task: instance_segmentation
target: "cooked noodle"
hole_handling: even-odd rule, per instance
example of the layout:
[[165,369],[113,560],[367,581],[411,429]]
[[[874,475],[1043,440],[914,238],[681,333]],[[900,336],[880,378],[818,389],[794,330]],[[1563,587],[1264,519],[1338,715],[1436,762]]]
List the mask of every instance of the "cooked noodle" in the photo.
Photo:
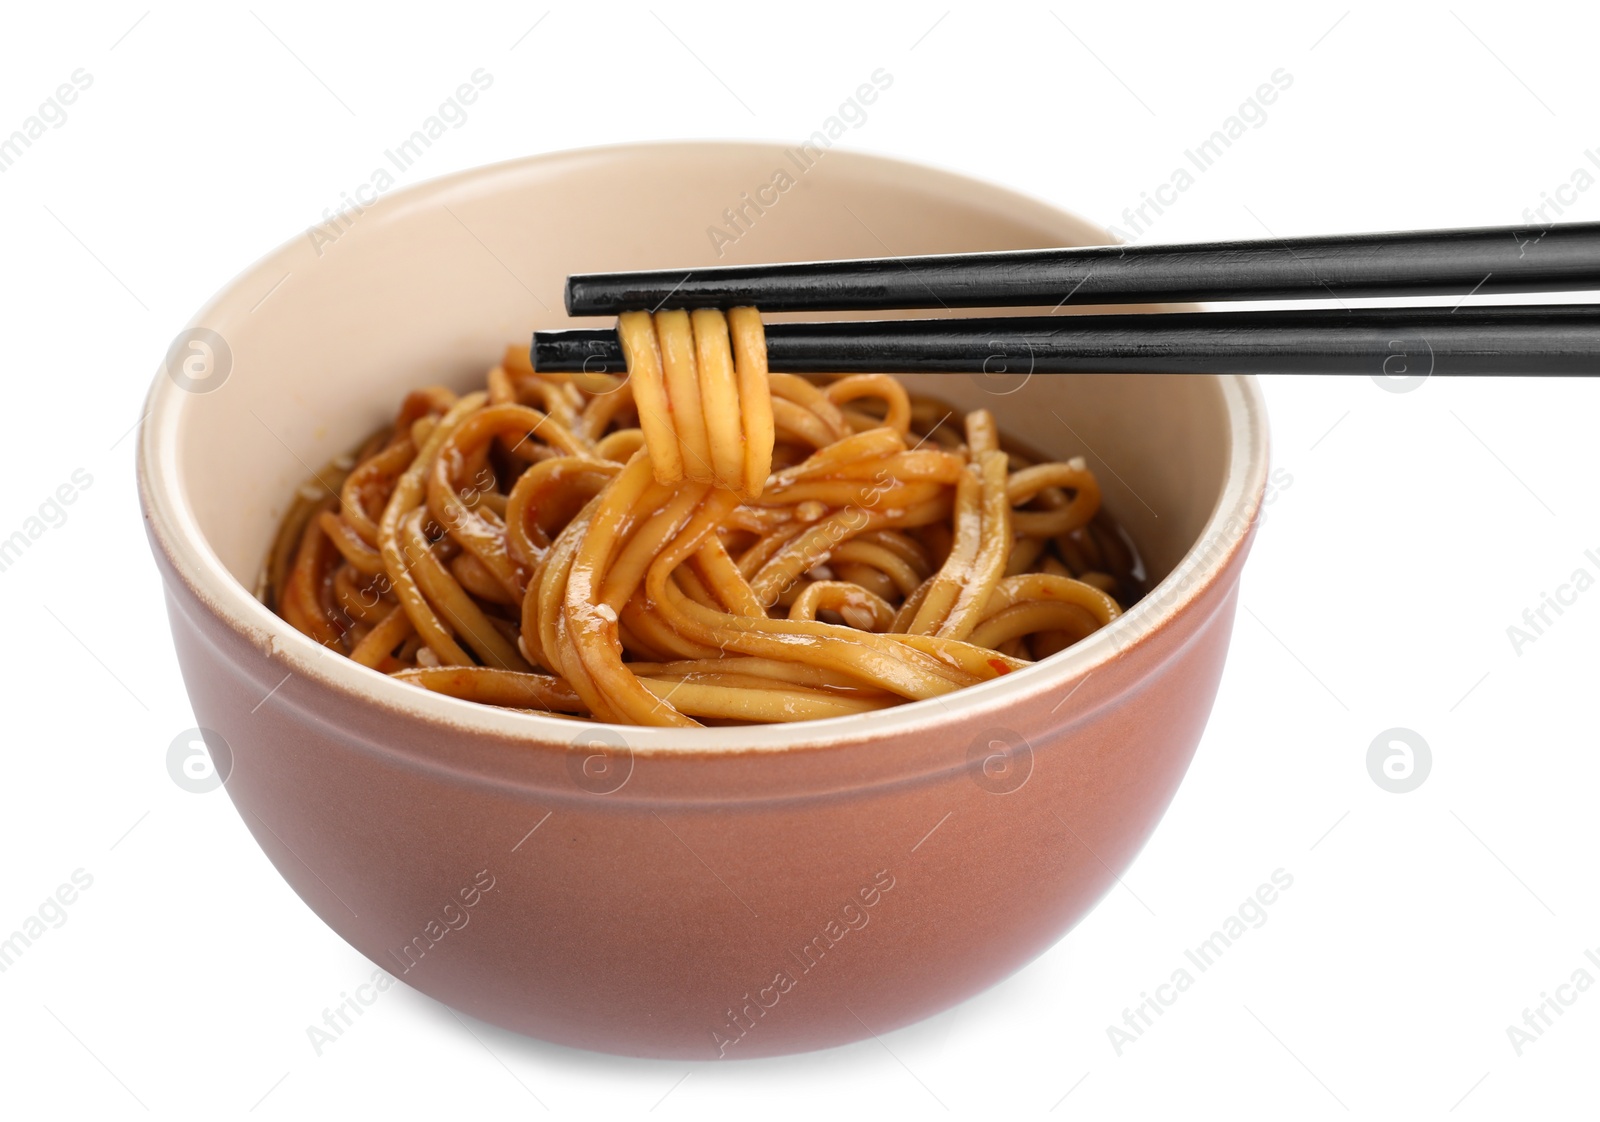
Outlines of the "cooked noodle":
[[1127,539],[1100,508],[1099,486],[1082,459],[1040,463],[1003,443],[987,410],[958,415],[882,374],[813,380],[767,371],[762,326],[754,308],[626,313],[619,322],[628,378],[534,372],[525,349],[509,348],[481,391],[460,395],[436,386],[409,394],[394,421],[300,490],[269,553],[262,598],[299,631],[364,665],[427,689],[476,702],[616,723],[667,726],[804,720],[861,713],[974,685],[1059,651],[1109,623],[1141,592],[1138,561]]

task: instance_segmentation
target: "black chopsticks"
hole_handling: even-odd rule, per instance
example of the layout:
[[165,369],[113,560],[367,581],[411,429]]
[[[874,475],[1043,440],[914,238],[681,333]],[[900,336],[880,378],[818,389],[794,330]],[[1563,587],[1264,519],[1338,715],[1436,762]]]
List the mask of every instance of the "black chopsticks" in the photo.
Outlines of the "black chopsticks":
[[[1014,374],[1088,372],[1119,373],[1284,373],[1371,375],[1590,375],[1600,370],[1600,305],[1567,304],[1444,308],[1372,308],[1023,317],[771,323],[765,329],[769,369],[790,373],[951,373]],[[623,372],[626,368],[614,328],[536,332],[533,344],[534,368],[548,371]]]
[[[567,281],[566,304],[573,315],[610,315],[633,309],[756,306],[764,312],[977,307],[1059,308],[1069,304],[1439,295],[1600,289],[1600,222],[1539,227],[1501,227],[1164,246],[1116,246],[573,275]],[[787,373],[918,372],[1023,373],[1262,373],[1582,376],[1600,373],[1600,304],[1468,305],[1454,307],[1378,307],[784,323],[766,324],[769,367]],[[537,370],[619,372],[626,366],[613,328],[536,331],[531,354]]]
[[1541,227],[1495,227],[1170,245],[1110,246],[571,275],[564,298],[570,316],[609,315],[635,309],[755,306],[766,312],[988,307],[1058,307],[1062,305],[1440,294],[1469,294],[1600,289],[1600,222]]

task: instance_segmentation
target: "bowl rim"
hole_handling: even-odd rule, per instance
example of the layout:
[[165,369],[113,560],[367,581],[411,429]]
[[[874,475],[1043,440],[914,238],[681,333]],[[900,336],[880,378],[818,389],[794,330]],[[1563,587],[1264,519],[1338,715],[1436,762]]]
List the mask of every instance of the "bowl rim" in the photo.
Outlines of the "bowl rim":
[[[207,541],[189,504],[176,455],[188,399],[159,362],[145,404],[136,467],[139,493],[153,547],[163,554],[172,572],[216,619],[295,677],[426,725],[556,749],[619,740],[631,755],[703,758],[830,748],[893,736],[927,733],[961,718],[995,714],[1085,678],[1159,632],[1198,601],[1248,541],[1260,514],[1268,467],[1267,415],[1258,380],[1248,375],[1209,375],[1219,386],[1228,424],[1225,475],[1221,495],[1194,540],[1170,572],[1121,618],[1045,661],[955,692],[956,706],[942,697],[910,702],[866,714],[787,723],[691,728],[664,728],[585,722],[487,706],[403,684],[317,644],[270,610],[230,573]],[[577,170],[597,157],[681,155],[695,148],[780,153],[780,142],[687,140],[604,145],[542,153],[458,171],[387,192],[366,209],[380,220],[481,181],[569,163]],[[838,148],[829,153],[831,163],[905,184],[933,185],[944,198],[1005,206],[1048,224],[1076,223],[1115,244],[1112,234],[1080,215],[988,181],[920,163]],[[258,279],[270,282],[305,245],[298,233],[235,275],[196,312],[183,329],[207,326]]]

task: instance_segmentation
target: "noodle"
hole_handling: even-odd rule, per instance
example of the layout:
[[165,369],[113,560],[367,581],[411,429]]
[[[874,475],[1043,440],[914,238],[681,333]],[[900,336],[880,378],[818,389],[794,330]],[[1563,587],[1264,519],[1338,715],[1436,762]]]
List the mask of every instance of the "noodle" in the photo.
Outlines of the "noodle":
[[629,372],[627,379],[534,372],[525,349],[509,348],[481,391],[460,396],[439,386],[408,394],[392,424],[300,490],[269,553],[261,594],[266,604],[315,641],[412,685],[483,704],[617,723],[670,726],[804,720],[857,714],[972,686],[1053,654],[1108,624],[1142,593],[1139,559],[1101,506],[1100,486],[1082,458],[1045,463],[1004,444],[988,411],[959,414],[881,374],[813,380],[767,371],[763,330],[755,308],[624,313],[617,326]]

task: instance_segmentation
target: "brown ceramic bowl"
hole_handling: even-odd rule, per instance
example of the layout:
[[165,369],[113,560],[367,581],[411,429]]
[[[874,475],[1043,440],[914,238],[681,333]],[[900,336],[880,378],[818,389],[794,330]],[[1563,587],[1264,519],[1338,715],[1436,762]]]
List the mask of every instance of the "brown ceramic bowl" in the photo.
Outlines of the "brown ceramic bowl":
[[[1239,579],[1265,486],[1267,426],[1258,387],[1247,377],[1058,376],[914,378],[916,389],[994,412],[1003,428],[1041,451],[1087,454],[1158,583],[1114,625],[1040,664],[953,695],[853,718],[774,726],[680,730],[592,726],[472,705],[395,682],[311,643],[251,596],[275,522],[301,480],[385,419],[408,388],[428,383],[477,384],[507,342],[566,321],[557,310],[567,272],[718,262],[708,229],[746,197],[773,199],[724,250],[723,263],[1107,243],[1105,231],[1054,208],[980,182],[900,162],[833,150],[802,172],[781,146],[690,143],[559,153],[476,170],[391,193],[345,224],[295,239],[243,273],[194,319],[211,348],[178,348],[154,383],[139,453],[140,489],[185,681],[200,725],[232,756],[226,788],[262,849],[309,906],[356,949],[421,992],[500,1026],[563,1044],[629,1055],[712,1059],[782,1054],[840,1044],[922,1019],[996,983],[1058,941],[1128,866],[1173,796],[1207,720],[1227,651]],[[781,168],[797,180],[786,192],[766,188]]]

